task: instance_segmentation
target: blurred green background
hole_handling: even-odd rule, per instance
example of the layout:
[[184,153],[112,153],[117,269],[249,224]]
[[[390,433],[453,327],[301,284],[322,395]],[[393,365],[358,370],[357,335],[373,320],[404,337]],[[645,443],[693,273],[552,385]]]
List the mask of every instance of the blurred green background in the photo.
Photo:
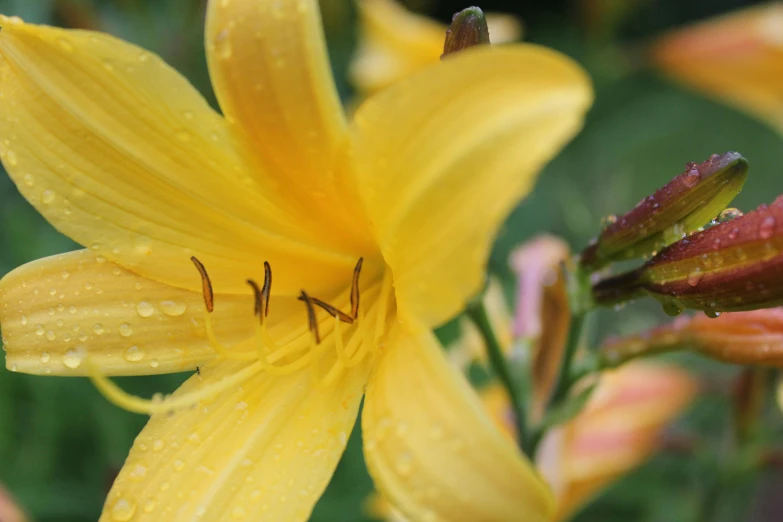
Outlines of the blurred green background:
[[[668,29],[749,3],[735,0],[620,0],[605,2],[632,6],[617,23],[586,22],[585,7],[593,0],[487,0],[481,8],[518,14],[525,23],[526,40],[550,45],[575,57],[593,74],[598,98],[581,135],[545,170],[535,191],[510,217],[499,238],[492,259],[492,270],[507,278],[506,258],[511,247],[544,230],[567,238],[577,250],[598,231],[602,215],[624,211],[679,172],[687,161],[702,161],[712,154],[737,149],[751,161],[750,179],[735,204],[746,211],[783,193],[783,139],[756,121],[672,84],[649,69],[640,50],[648,40]],[[0,368],[0,481],[10,489],[34,520],[55,522],[95,520],[113,478],[146,417],[119,410],[106,402],[86,379],[32,377],[7,371]],[[694,448],[669,448],[600,497],[577,518],[580,522],[695,520],[722,459],[729,431],[733,381],[736,369],[686,358],[682,361],[704,375],[706,392],[675,432],[707,434]],[[103,30],[157,52],[177,68],[212,101],[202,44],[204,3],[196,0],[0,0],[0,12],[33,22]],[[78,247],[55,231],[22,199],[7,176],[0,175],[0,276],[25,262]],[[783,520],[783,475],[774,468],[732,476],[715,500],[712,520]],[[355,432],[334,478],[312,519],[320,521],[367,521],[361,502],[373,490],[362,460],[359,433]],[[332,59],[341,92],[347,100],[352,95],[344,75],[355,43],[355,8],[349,1],[325,0],[325,17]],[[601,312],[593,333],[595,339],[610,333],[634,331],[663,320],[658,307],[643,303],[618,311]],[[173,390],[186,375],[119,379],[129,391],[147,396],[154,392]],[[407,5],[444,21],[467,5],[453,0],[418,0]],[[780,413],[772,406],[758,438],[774,446],[783,440]],[[442,335],[447,337],[454,331],[447,326]]]

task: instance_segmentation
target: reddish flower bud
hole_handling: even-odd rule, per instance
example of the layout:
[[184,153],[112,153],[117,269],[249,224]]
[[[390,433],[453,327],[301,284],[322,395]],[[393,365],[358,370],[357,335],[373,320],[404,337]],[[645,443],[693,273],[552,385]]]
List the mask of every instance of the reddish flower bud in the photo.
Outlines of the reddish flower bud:
[[619,217],[613,217],[610,223],[601,233],[595,242],[583,252],[581,262],[586,267],[596,269],[610,262],[647,256],[703,226],[720,213],[740,191],[747,176],[748,164],[744,157],[734,151],[714,156],[700,164],[688,163],[685,171],[650,196],[640,201],[634,209]]
[[687,308],[703,310],[709,314],[727,311],[742,311],[773,307],[783,304],[783,198],[778,198],[771,206],[762,205],[757,210],[690,236],[665,249],[646,264],[638,273],[638,284],[648,293],[661,300],[673,312]]

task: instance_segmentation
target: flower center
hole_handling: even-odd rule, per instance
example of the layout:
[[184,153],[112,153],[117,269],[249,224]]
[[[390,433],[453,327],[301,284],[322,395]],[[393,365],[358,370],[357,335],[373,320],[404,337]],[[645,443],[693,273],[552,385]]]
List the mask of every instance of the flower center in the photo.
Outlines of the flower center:
[[[193,406],[243,382],[262,372],[280,376],[288,375],[310,367],[314,382],[320,377],[320,385],[328,386],[335,382],[343,373],[376,353],[385,332],[392,288],[391,279],[387,272],[381,283],[366,289],[363,296],[370,306],[360,307],[360,280],[363,258],[359,259],[353,271],[350,291],[337,298],[350,304],[350,312],[346,313],[339,308],[302,290],[298,298],[305,306],[308,330],[291,332],[286,338],[275,341],[267,330],[272,284],[272,269],[268,262],[264,263],[265,272],[264,283],[260,286],[250,278],[247,282],[254,294],[254,334],[252,350],[240,350],[225,346],[216,337],[213,316],[215,298],[212,282],[204,265],[193,256],[193,262],[201,277],[204,305],[204,321],[207,338],[218,359],[248,361],[249,365],[231,375],[202,386],[194,391],[164,398],[157,397],[149,400],[129,395],[105,377],[91,370],[90,376],[96,386],[111,402],[131,411],[150,414],[166,412]],[[323,338],[317,317],[316,306],[334,318],[333,326]],[[324,361],[331,366],[326,370],[322,368]]]

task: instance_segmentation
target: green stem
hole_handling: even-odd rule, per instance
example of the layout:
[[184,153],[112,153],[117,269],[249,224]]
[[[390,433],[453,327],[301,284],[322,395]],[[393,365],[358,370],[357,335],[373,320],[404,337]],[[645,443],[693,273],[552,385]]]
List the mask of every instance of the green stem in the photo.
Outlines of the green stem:
[[548,404],[548,410],[563,401],[566,397],[573,383],[573,380],[571,375],[573,362],[582,334],[583,329],[585,324],[586,314],[582,313],[573,316],[569,330],[566,344],[555,387]]
[[474,323],[481,334],[485,344],[490,364],[493,370],[507,391],[514,412],[515,424],[521,449],[526,453],[528,448],[528,432],[526,424],[527,414],[520,389],[513,378],[508,364],[503,354],[501,345],[493,329],[486,309],[482,301],[477,301],[468,306],[466,314]]

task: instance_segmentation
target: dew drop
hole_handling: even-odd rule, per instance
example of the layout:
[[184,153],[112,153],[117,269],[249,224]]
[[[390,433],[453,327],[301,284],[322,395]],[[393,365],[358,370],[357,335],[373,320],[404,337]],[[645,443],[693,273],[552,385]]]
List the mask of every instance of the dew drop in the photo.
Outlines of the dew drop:
[[401,454],[398,458],[395,464],[395,468],[398,474],[405,476],[410,474],[412,470],[413,460],[411,454],[406,452]]
[[240,506],[236,506],[232,511],[231,514],[234,519],[242,519],[246,517],[247,516],[247,512],[244,508]]
[[18,162],[17,157],[14,151],[8,149],[6,157],[8,164],[12,166],[16,166]]
[[735,227],[729,232],[728,237],[730,240],[736,239],[739,233],[739,229]]
[[182,114],[184,118],[188,120],[192,120],[194,117],[194,115],[192,111],[187,110],[182,112]]
[[93,332],[97,335],[101,335],[106,331],[101,323],[95,323],[93,326]]
[[136,481],[141,481],[146,477],[147,473],[147,467],[141,465],[137,465],[130,471],[129,478]]
[[165,444],[165,443],[162,439],[158,439],[154,441],[153,446],[153,450],[156,451],[160,451],[164,448]]
[[718,318],[721,314],[722,313],[714,310],[709,310],[709,309],[704,311],[705,315],[710,318]]
[[139,316],[144,317],[150,317],[154,312],[154,308],[149,302],[143,301],[136,305],[136,309]]
[[120,335],[124,337],[128,337],[132,335],[133,331],[132,326],[128,323],[122,323],[118,328]]
[[43,325],[39,324],[38,323],[35,327],[35,334],[38,336],[43,336],[45,332]]
[[75,349],[72,349],[67,351],[63,357],[63,363],[69,368],[74,369],[78,368],[81,364],[83,359],[83,354],[79,351]]
[[183,303],[178,303],[174,301],[167,301],[169,300],[160,302],[159,306],[162,312],[166,315],[173,317],[182,316],[186,310],[187,305]]
[[46,338],[51,341],[55,340],[56,339],[56,335],[54,331],[50,330],[46,332]]
[[51,357],[49,353],[45,351],[43,352],[42,353],[40,359],[42,363],[46,364],[50,361]]
[[720,213],[717,219],[718,223],[723,223],[743,216],[743,212],[736,208],[727,208]]
[[144,512],[148,513],[153,512],[156,506],[156,503],[154,499],[147,499],[144,504]]
[[218,57],[224,60],[230,59],[233,53],[231,42],[229,36],[229,32],[226,28],[218,33],[215,39],[215,49],[217,53]]
[[688,274],[687,279],[687,283],[692,287],[696,287],[704,277],[704,272],[699,268],[695,268]]
[[152,359],[149,363],[150,367],[155,368],[157,368],[159,365],[159,361],[156,359]]
[[112,506],[111,515],[112,519],[118,522],[126,522],[132,519],[136,509],[136,506],[134,502],[121,498]]
[[185,467],[185,463],[184,461],[180,459],[176,459],[173,463],[173,469],[178,472],[182,471]]
[[23,326],[27,325],[28,321],[28,317],[23,315],[20,320],[22,326]]
[[664,299],[662,302],[663,311],[670,316],[677,316],[681,314],[684,310],[681,304],[675,299],[670,298],[668,299]]
[[691,168],[685,175],[682,179],[684,184],[688,187],[693,187],[700,181],[701,177],[699,170],[696,168]]
[[29,187],[32,187],[34,184],[34,177],[30,174],[29,173],[24,175],[23,180],[24,184]]
[[124,355],[124,359],[130,362],[135,362],[139,361],[144,358],[144,351],[135,345],[130,347],[125,351]]
[[54,202],[55,196],[55,192],[49,189],[42,191],[41,198],[41,200],[43,203],[48,205]]
[[759,227],[759,235],[761,239],[769,239],[774,234],[776,222],[775,218],[771,216],[765,217]]

